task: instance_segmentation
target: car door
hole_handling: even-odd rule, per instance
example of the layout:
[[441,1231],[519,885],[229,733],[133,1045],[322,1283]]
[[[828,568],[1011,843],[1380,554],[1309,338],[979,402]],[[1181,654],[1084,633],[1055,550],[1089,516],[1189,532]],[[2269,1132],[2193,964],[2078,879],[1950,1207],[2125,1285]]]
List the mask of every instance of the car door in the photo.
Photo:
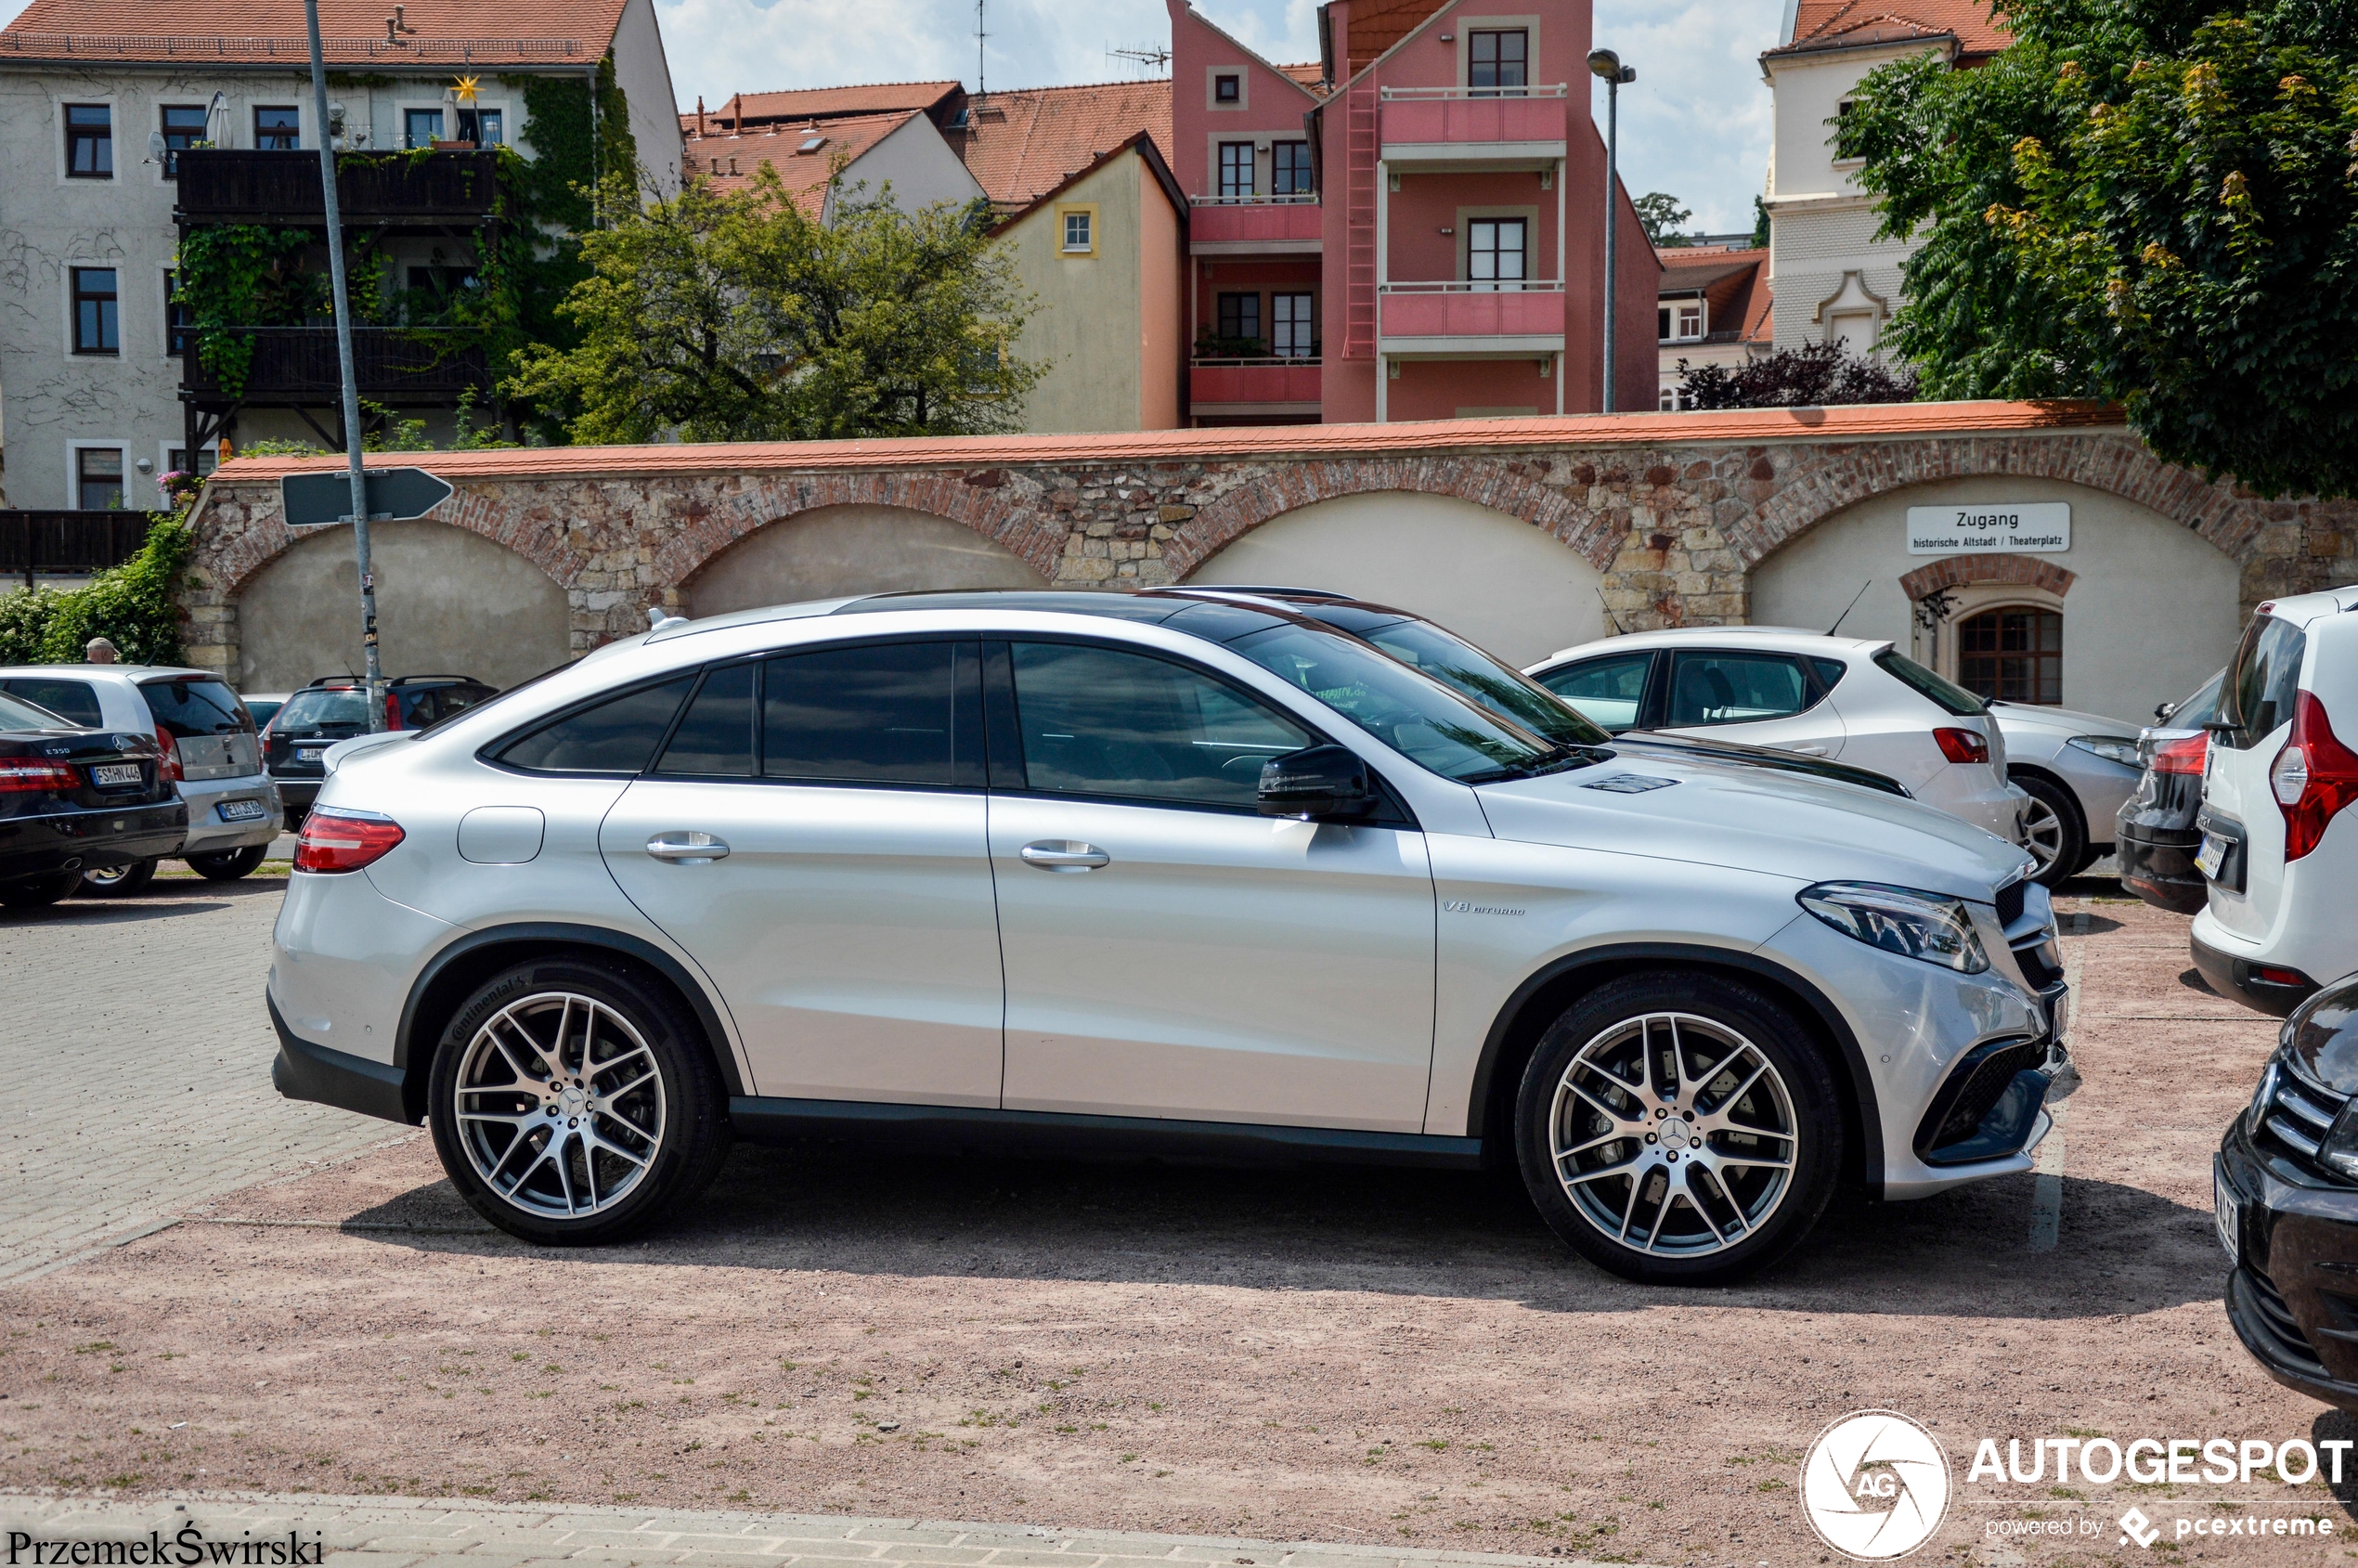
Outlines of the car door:
[[988,645],[991,717],[990,833],[1007,987],[1006,1105],[1009,1108],[1419,1132],[1432,1057],[1436,907],[1424,837],[1407,820],[1349,825],[1263,818],[1254,805],[1262,763],[1318,740],[1305,726],[1207,671],[1153,653],[1094,643],[1026,641]]
[[1744,649],[1691,648],[1671,651],[1663,728],[1666,732],[1781,748],[1809,756],[1834,758],[1843,751],[1846,736],[1842,718],[1811,663],[1793,654]]
[[2275,926],[2285,879],[2286,831],[2283,809],[2271,786],[2270,770],[2289,741],[2309,641],[2303,628],[2262,611],[2249,622],[2222,683],[2218,720],[2209,736],[2198,824],[2225,849],[2215,872],[2207,872],[2209,914],[2229,932],[2255,940],[2266,938]]
[[1535,679],[1593,722],[1615,734],[1644,723],[1643,709],[1649,678],[1658,655],[1651,651],[1601,655],[1571,663],[1539,673]]
[[761,1096],[990,1107],[1000,1103],[1004,993],[985,827],[978,643],[927,639],[839,646],[725,664],[707,669],[661,753],[608,813],[599,836],[607,865],[630,900],[706,968],[734,1017]]

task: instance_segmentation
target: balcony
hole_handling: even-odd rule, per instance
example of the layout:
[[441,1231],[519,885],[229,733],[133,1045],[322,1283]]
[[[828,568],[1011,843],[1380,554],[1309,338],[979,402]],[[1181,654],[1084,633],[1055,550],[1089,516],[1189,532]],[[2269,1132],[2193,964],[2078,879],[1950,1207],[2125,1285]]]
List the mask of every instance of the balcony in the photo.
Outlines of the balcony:
[[1315,357],[1263,357],[1259,358],[1198,358],[1192,362],[1190,373],[1191,408],[1198,415],[1267,413],[1316,409],[1321,400],[1322,361]]
[[1247,254],[1316,254],[1321,251],[1323,211],[1315,195],[1296,196],[1192,197],[1189,228],[1190,253],[1199,255]]
[[[431,408],[455,405],[461,393],[472,389],[479,400],[488,401],[492,388],[486,357],[474,334],[425,330],[361,327],[354,330],[355,369],[360,398],[392,407]],[[256,348],[241,391],[232,392],[201,364],[193,349],[184,359],[182,399],[208,408],[271,406],[295,408],[335,407],[341,400],[341,380],[335,334],[332,328],[252,328],[245,332]]]
[[1561,282],[1528,282],[1512,284],[1454,282],[1398,282],[1384,284],[1379,292],[1379,353],[1393,356],[1432,356],[1459,357],[1475,355],[1511,356],[1561,352],[1565,345],[1566,300]]
[[1534,167],[1558,161],[1567,155],[1568,88],[1561,84],[1513,90],[1521,96],[1499,96],[1501,89],[1388,87],[1381,90],[1380,156],[1392,169],[1422,166],[1507,168]]
[[145,511],[0,510],[0,575],[24,577],[29,587],[37,573],[88,573],[122,564],[141,549],[152,519]]
[[[498,154],[487,150],[423,153],[346,153],[339,156],[337,178],[340,215],[348,224],[480,224],[492,217],[496,194]],[[176,218],[184,224],[241,224],[317,225],[325,221],[317,152],[191,149],[177,153]]]

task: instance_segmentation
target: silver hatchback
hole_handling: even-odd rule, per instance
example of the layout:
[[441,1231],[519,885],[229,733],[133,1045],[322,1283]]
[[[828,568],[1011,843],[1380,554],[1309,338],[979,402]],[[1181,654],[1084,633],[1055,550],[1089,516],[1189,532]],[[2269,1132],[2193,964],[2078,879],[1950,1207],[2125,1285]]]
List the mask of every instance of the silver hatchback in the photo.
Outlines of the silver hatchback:
[[1632,755],[1534,686],[1522,705],[1482,706],[1354,636],[1283,606],[1165,594],[890,594],[664,624],[425,732],[354,739],[335,747],[277,927],[268,990],[282,1093],[431,1128],[452,1182],[494,1224],[543,1243],[621,1237],[694,1195],[735,1136],[855,1135],[953,1149],[1002,1143],[1261,1159],[1516,1164],[1550,1225],[1597,1263],[1640,1280],[1703,1284],[1758,1269],[1806,1236],[1846,1172],[1894,1199],[2027,1169],[2044,1129],[2045,1060],[2065,1002],[2050,909],[2021,849],[1951,817],[1877,790],[1652,750]]

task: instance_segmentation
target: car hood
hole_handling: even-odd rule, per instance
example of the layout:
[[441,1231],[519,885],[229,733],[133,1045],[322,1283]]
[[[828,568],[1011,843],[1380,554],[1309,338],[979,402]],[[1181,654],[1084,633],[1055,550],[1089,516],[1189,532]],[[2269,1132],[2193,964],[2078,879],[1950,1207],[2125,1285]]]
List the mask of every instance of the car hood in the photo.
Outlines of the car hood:
[[2024,850],[1956,818],[1912,800],[1755,767],[1720,765],[1651,753],[1561,773],[1482,785],[1476,790],[1495,834],[1501,839],[1637,854],[1768,873],[1805,884],[1836,880],[1872,881],[1985,901],[2030,862]]
[[2050,706],[1991,703],[1990,712],[2003,729],[2010,731],[2041,731],[2066,737],[2094,734],[2135,740],[2142,726],[2101,715]]

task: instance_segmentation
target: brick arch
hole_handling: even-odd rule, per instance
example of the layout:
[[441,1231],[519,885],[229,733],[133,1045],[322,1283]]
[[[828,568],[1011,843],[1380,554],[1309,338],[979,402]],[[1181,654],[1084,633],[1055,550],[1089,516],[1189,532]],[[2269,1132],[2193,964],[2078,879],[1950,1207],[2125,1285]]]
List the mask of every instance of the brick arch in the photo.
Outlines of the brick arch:
[[1173,580],[1181,581],[1223,548],[1274,519],[1322,500],[1387,490],[1453,496],[1523,520],[1559,539],[1601,571],[1610,565],[1626,518],[1613,522],[1532,476],[1528,463],[1461,458],[1406,459],[1351,459],[1303,462],[1257,478],[1202,509],[1177,528],[1163,548],[1163,560]]
[[[586,564],[583,557],[566,544],[563,521],[537,517],[527,510],[483,492],[463,489],[426,514],[425,520],[438,522],[481,536],[531,561],[560,586],[571,591]],[[276,508],[274,494],[266,510],[248,520],[248,525],[227,547],[206,554],[204,563],[220,591],[234,602],[260,572],[300,541],[301,537],[286,526]]]
[[2077,579],[2075,573],[2036,557],[2004,552],[1992,554],[1950,556],[1903,575],[1898,581],[1911,603],[1939,590],[1990,583],[2033,587],[2064,598]]
[[1779,490],[1732,529],[1743,564],[1748,571],[1791,540],[1834,515],[1862,502],[1914,486],[1967,477],[1998,476],[2045,478],[2103,491],[2137,503],[2196,532],[2241,565],[2257,554],[2272,505],[2240,495],[2229,485],[2206,482],[2194,473],[2159,461],[2134,437],[2106,434],[2026,441],[1998,437],[1864,445]]
[[843,505],[875,505],[917,512],[961,525],[1004,547],[1053,582],[1065,549],[1065,530],[1043,525],[1029,495],[1010,495],[1009,474],[1003,469],[964,473],[924,473],[789,475],[758,481],[709,497],[693,494],[675,512],[683,525],[654,552],[654,567],[660,582],[680,586],[735,544],[762,528],[803,513]]

